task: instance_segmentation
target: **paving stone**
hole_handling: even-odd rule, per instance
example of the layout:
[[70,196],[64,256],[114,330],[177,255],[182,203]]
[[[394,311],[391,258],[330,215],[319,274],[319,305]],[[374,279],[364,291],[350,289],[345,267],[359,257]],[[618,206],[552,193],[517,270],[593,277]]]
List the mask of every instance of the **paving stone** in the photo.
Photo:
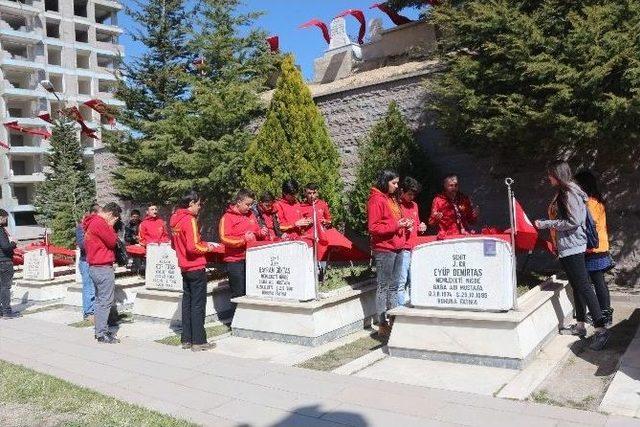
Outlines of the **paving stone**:
[[531,416],[502,411],[491,409],[452,404],[448,403],[439,408],[435,418],[442,421],[469,426],[482,426],[495,425],[504,426],[533,427],[553,427],[557,424],[557,420],[550,419],[538,416]]
[[431,420],[379,409],[369,407],[350,404],[343,404],[334,410],[324,415],[322,419],[352,426],[364,427],[391,426],[413,427],[438,426],[453,426],[453,424],[437,420]]

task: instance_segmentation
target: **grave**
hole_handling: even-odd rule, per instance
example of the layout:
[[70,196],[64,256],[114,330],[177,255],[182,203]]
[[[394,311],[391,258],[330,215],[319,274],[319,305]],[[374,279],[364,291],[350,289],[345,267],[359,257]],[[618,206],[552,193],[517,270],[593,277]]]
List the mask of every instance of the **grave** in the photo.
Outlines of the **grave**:
[[[178,325],[181,323],[182,281],[182,277],[175,251],[167,244],[149,245],[147,249],[147,255],[144,287],[137,291],[133,305],[133,313],[135,318]],[[232,310],[228,285],[226,280],[211,279],[208,283],[205,316],[205,321],[215,321],[227,318]]]
[[411,266],[411,307],[397,307],[389,312],[395,319],[388,345],[389,355],[517,369],[523,369],[544,345],[553,337],[573,309],[566,291],[567,284],[549,282],[532,289],[516,300],[516,291],[511,244],[501,239],[481,236],[432,242],[417,246],[412,253]]
[[[119,312],[127,311],[131,311],[137,293],[144,285],[144,279],[131,273],[126,267],[115,267],[115,284],[114,299]],[[82,279],[77,269],[75,275],[76,281],[68,285],[64,300],[64,305],[70,308],[82,310]]]
[[231,300],[237,305],[232,324],[232,334],[235,336],[313,346],[320,345],[362,329],[370,324],[371,319],[375,312],[375,286],[370,279],[352,287],[347,286],[325,294],[316,292],[316,284],[313,261],[313,250],[306,243],[298,241],[289,241],[251,247],[247,251],[247,295]]
[[22,273],[22,278],[15,280],[14,284],[11,290],[12,300],[23,304],[42,303],[56,303],[64,300],[68,284],[75,280],[74,269],[67,267],[63,267],[54,269],[53,264],[53,255],[49,253],[43,248],[25,252]]

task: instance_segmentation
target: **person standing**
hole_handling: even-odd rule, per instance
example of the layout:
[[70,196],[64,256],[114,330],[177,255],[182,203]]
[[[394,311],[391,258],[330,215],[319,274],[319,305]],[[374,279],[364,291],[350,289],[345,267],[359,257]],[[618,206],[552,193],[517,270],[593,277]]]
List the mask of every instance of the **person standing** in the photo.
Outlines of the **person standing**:
[[[124,228],[124,240],[127,245],[135,245],[139,243],[139,229],[141,220],[140,219],[141,215],[139,210],[133,209],[130,214],[130,218],[128,224]],[[144,272],[144,261],[142,258],[134,257],[130,262],[130,267],[131,271],[140,276],[143,276]]]
[[282,239],[293,238],[298,238],[302,236],[306,230],[310,227],[313,222],[311,218],[304,218],[300,204],[297,198],[299,191],[298,183],[294,180],[288,180],[282,183],[282,198],[278,200],[275,204],[277,215],[280,222],[280,228],[283,233]]
[[225,254],[223,260],[226,264],[228,273],[232,299],[246,294],[246,251],[248,243],[268,238],[270,232],[265,228],[261,228],[251,208],[255,197],[253,193],[245,189],[238,191],[232,203],[224,213],[219,223],[219,237],[225,248]]
[[89,266],[89,274],[95,286],[95,336],[98,342],[111,344],[120,342],[115,335],[109,332],[108,325],[109,314],[114,303],[115,281],[115,271],[113,265],[116,259],[115,253],[118,239],[114,226],[120,218],[122,211],[121,207],[114,202],[110,202],[95,214],[90,214],[83,220],[84,232],[84,245]]
[[212,251],[213,247],[202,241],[197,220],[202,204],[200,195],[194,191],[189,191],[179,200],[178,207],[171,217],[170,222],[172,234],[172,247],[176,252],[183,279],[182,314],[182,329],[181,338],[182,348],[194,351],[206,351],[214,348],[216,343],[208,343],[204,326],[207,287],[206,260],[205,254]]
[[548,170],[548,177],[550,184],[557,190],[548,210],[550,219],[544,220],[535,220],[535,226],[539,229],[550,229],[560,262],[567,275],[574,294],[574,302],[575,314],[577,323],[568,328],[571,334],[581,336],[586,336],[584,303],[588,307],[593,319],[593,324],[596,330],[590,348],[594,350],[603,350],[611,333],[605,328],[606,318],[603,314],[597,298],[590,281],[585,262],[585,253],[587,249],[586,219],[587,213],[586,201],[588,197],[573,180],[571,170],[568,164],[562,161],[558,161],[551,164]]
[[410,283],[410,270],[411,252],[417,243],[418,233],[424,233],[427,228],[426,224],[420,221],[418,205],[414,200],[421,191],[421,186],[419,182],[410,177],[405,177],[400,186],[400,206],[402,214],[402,218],[406,218],[410,220],[409,228],[405,229],[405,237],[401,252],[402,264],[399,276],[398,291],[398,304],[403,305],[409,301]]
[[275,199],[272,193],[268,192],[264,192],[260,197],[257,203],[252,206],[252,210],[261,228],[266,228],[268,232],[267,240],[273,241],[282,237],[282,231],[280,230],[280,226],[275,206]]
[[147,209],[146,216],[139,226],[138,243],[143,246],[150,244],[170,243],[170,239],[167,230],[166,223],[158,214],[158,207],[154,204],[150,204]]
[[313,211],[315,206],[316,215],[320,224],[326,228],[331,226],[332,219],[328,203],[325,201],[319,198],[318,186],[313,183],[308,183],[304,189],[305,200],[300,204],[303,217],[308,218],[313,218]]
[[9,215],[6,210],[0,208],[0,317],[4,319],[9,319],[19,317],[19,313],[13,312],[11,308],[11,290],[14,273],[13,257],[16,246],[16,242],[9,234],[6,229]]
[[585,256],[586,266],[603,314],[606,318],[605,326],[610,327],[613,320],[613,309],[611,306],[609,289],[605,280],[604,273],[610,270],[614,265],[613,261],[609,252],[609,243],[606,212],[606,201],[600,190],[596,177],[590,170],[583,170],[576,174],[575,179],[578,184],[584,192],[588,195],[587,206],[595,223],[598,236],[598,247],[587,250]]
[[469,197],[459,191],[459,180],[457,175],[453,174],[445,175],[443,182],[443,191],[435,196],[432,205],[430,216],[428,221],[429,225],[437,227],[439,237],[443,237],[447,235],[468,234],[471,232],[471,226],[476,223],[479,215],[477,207],[474,208]]
[[410,225],[410,220],[402,217],[401,209],[395,196],[399,183],[398,174],[393,171],[385,170],[379,173],[375,185],[371,190],[367,206],[368,222],[368,229],[374,254],[376,269],[377,290],[376,295],[376,307],[377,321],[379,326],[378,334],[383,337],[389,336],[391,331],[391,325],[387,316],[387,311],[394,308],[398,305],[398,285],[402,262],[401,251],[405,240],[404,236]]
[[[83,314],[83,319],[95,324],[94,312],[95,308],[95,287],[89,273],[89,264],[88,264],[84,238],[83,217],[83,221],[79,222],[76,227],[76,245],[80,252],[78,263],[78,267],[82,280],[82,292]],[[93,204],[90,208],[85,217],[97,214],[100,209],[99,204]]]

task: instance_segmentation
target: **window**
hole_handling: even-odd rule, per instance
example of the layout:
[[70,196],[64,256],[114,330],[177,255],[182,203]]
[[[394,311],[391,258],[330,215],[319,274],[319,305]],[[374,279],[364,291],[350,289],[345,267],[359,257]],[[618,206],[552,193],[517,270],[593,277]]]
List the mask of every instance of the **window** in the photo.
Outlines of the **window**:
[[117,11],[115,11],[111,8],[108,8],[102,5],[95,4],[95,22],[100,24],[109,25],[117,25]]
[[117,43],[117,38],[113,34],[96,29],[96,41],[106,43],[113,43],[113,44]]
[[80,53],[77,54],[77,59],[76,64],[77,68],[87,69],[91,68],[89,63],[90,59],[89,55]]
[[22,16],[8,15],[3,15],[3,19],[13,30],[20,31],[27,31],[27,25],[26,18]]
[[11,167],[14,175],[26,175],[27,173],[27,168],[26,161],[24,160],[13,160],[12,163]]
[[51,11],[58,12],[59,10],[58,4],[58,0],[45,0],[45,10],[47,11]]
[[64,93],[63,77],[62,75],[58,75],[50,74],[50,75],[49,79],[53,86],[55,91],[59,93]]
[[28,51],[27,46],[17,44],[9,43],[3,43],[3,49],[9,53],[13,59],[19,59],[28,60]]
[[[24,205],[29,204],[29,192],[27,187],[25,186],[14,186],[13,191],[14,197],[18,200],[18,204],[20,205]],[[17,220],[17,212],[16,214],[16,218]],[[16,221],[16,226],[17,224],[18,226],[17,221]]]
[[76,28],[75,33],[75,39],[77,42],[88,43],[89,41],[88,30],[86,29],[80,28]]
[[105,93],[110,92],[113,90],[114,86],[113,82],[109,80],[102,80],[102,79],[98,81],[98,92]]
[[74,15],[77,16],[83,17],[87,17],[87,1],[85,0],[74,0]]
[[[15,212],[14,217],[16,226],[25,226],[38,225],[35,219],[34,212]],[[28,204],[30,203],[19,203],[20,204]],[[25,196],[25,202],[28,201]],[[15,188],[14,193],[15,195]]]
[[96,58],[97,58],[97,65],[100,67],[113,71],[115,67],[114,68],[115,61],[113,57],[111,56],[104,55],[98,54]]
[[18,108],[8,108],[9,114],[10,117],[17,118],[23,117],[22,114],[22,109]]
[[50,65],[61,66],[62,64],[62,54],[61,49],[57,49],[53,47],[49,46],[48,49],[48,64]]
[[78,82],[78,93],[84,95],[91,95],[91,80],[89,79],[80,79],[79,77]]
[[21,146],[25,146],[25,144],[24,135],[20,134],[15,134],[11,133],[9,137],[11,147],[12,146],[17,146],[15,147]]
[[47,37],[60,39],[60,24],[57,22],[47,22],[46,25],[46,33]]

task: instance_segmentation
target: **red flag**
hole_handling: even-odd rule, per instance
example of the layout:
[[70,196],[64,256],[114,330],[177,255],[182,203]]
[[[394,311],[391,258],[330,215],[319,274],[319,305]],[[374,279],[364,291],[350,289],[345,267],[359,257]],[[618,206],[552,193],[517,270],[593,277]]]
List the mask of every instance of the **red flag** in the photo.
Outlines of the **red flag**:
[[8,150],[10,150],[11,147],[7,143],[0,141],[0,146],[7,149]]
[[355,9],[348,9],[335,16],[338,17],[343,17],[347,15],[350,15],[356,18],[360,23],[360,27],[358,37],[358,43],[363,45],[366,28],[366,23],[365,19],[364,14],[361,10]]
[[276,35],[275,35],[268,37],[266,40],[269,46],[270,50],[270,51],[275,53],[279,51],[279,37]]
[[95,130],[88,127],[85,122],[81,112],[77,106],[75,106],[62,110],[62,114],[67,117],[75,121],[80,124],[81,128],[81,132],[82,134],[94,139],[98,139],[98,137],[95,133]]
[[97,99],[91,99],[83,104],[88,106],[100,114],[105,116],[107,118],[108,122],[111,126],[114,126],[116,122],[115,113],[114,109],[106,104],[102,101]]
[[513,197],[513,205],[515,220],[515,242],[516,250],[527,251],[531,251],[536,247],[536,243],[538,239],[538,232],[527,216],[519,202]]
[[52,134],[45,129],[33,129],[21,126],[18,123],[18,121],[14,121],[12,122],[4,123],[4,126],[9,129],[26,134],[40,136],[48,140]]
[[37,116],[45,122],[52,123],[52,121],[51,117],[49,113],[42,113]]
[[324,38],[328,45],[330,42],[330,36],[329,31],[327,25],[323,22],[319,20],[314,18],[300,25],[299,28],[307,28],[313,26],[315,26],[321,29]]
[[395,25],[403,25],[414,21],[404,16],[399,14],[394,10],[389,7],[386,3],[374,3],[369,9],[377,8],[387,15]]

